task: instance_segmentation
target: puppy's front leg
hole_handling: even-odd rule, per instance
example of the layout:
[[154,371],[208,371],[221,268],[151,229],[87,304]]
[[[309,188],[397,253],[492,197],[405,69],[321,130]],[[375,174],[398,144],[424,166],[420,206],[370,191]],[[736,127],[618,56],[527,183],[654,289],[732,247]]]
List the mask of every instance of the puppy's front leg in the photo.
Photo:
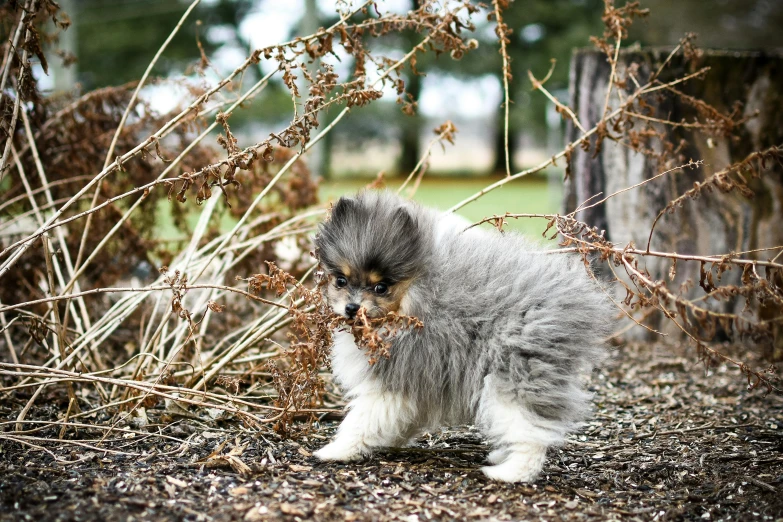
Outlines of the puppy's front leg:
[[398,395],[387,392],[374,391],[358,395],[348,406],[348,413],[338,429],[336,436],[332,442],[313,454],[322,461],[346,461],[357,460],[371,453],[374,449],[405,444],[415,432],[414,423],[416,415],[415,409],[409,401]]

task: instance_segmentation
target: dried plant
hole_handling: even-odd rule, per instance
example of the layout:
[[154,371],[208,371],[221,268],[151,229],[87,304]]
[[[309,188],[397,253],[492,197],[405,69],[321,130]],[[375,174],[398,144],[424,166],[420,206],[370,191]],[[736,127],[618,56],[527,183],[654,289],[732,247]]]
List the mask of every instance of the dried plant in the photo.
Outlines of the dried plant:
[[[624,188],[595,201],[602,194],[596,194],[565,215],[550,215],[507,213],[491,216],[478,223],[489,222],[501,230],[508,219],[530,217],[547,219],[544,237],[559,239],[561,251],[581,252],[588,270],[598,262],[605,263],[613,280],[621,289],[617,305],[623,314],[658,336],[660,332],[634,318],[636,312],[650,323],[656,312],[694,344],[699,357],[709,365],[712,360],[721,360],[738,366],[747,377],[749,388],[761,387],[767,392],[779,389],[775,366],[752,368],[740,358],[729,356],[719,339],[759,347],[771,361],[783,357],[783,352],[775,352],[783,339],[780,323],[783,318],[783,289],[780,272],[783,264],[777,262],[783,247],[771,244],[748,252],[728,252],[724,254],[690,255],[650,250],[660,218],[675,212],[687,202],[715,189],[723,193],[735,192],[746,198],[754,197],[753,180],[780,172],[782,144],[753,152],[743,159],[718,170],[665,204],[651,224],[646,249],[632,244],[616,244],[607,240],[605,232],[577,217],[615,197],[683,171],[706,168],[702,160],[695,161],[686,156],[690,145],[684,137],[672,143],[670,130],[687,128],[690,133],[707,140],[722,138],[731,140],[754,114],[746,114],[736,103],[727,114],[683,92],[677,86],[706,76],[708,68],[698,66],[702,54],[694,45],[694,35],[688,34],[657,68],[645,70],[640,63],[625,64],[621,71],[619,60],[620,46],[633,19],[649,14],[635,2],[616,9],[611,0],[607,0],[604,16],[606,30],[602,38],[593,38],[593,43],[605,55],[611,70],[602,116],[594,127],[587,130],[571,108],[558,101],[544,87],[546,79],[539,81],[530,73],[532,84],[555,103],[559,113],[581,132],[581,137],[545,163],[498,182],[451,208],[456,210],[483,194],[512,180],[544,169],[562,157],[566,159],[566,177],[570,176],[573,150],[579,148],[596,158],[607,140],[645,156],[659,173],[637,184]],[[672,121],[657,113],[670,105],[671,99],[692,108],[693,120]],[[679,270],[685,263],[699,263],[699,282],[688,279],[672,289]],[[654,277],[647,267],[647,259],[671,259],[667,277]],[[693,71],[683,76],[672,76],[668,70],[674,60]],[[720,280],[730,270],[741,270],[741,286]],[[696,283],[704,291],[700,297],[691,294]],[[731,311],[721,310],[720,302],[731,302]],[[610,103],[611,94],[619,99],[614,109]]]
[[[393,315],[373,320],[360,313],[351,323],[329,311],[312,279],[317,264],[309,257],[309,236],[327,211],[317,203],[317,185],[301,158],[352,109],[376,102],[384,86],[394,87],[404,112],[416,110],[405,90],[404,67],[416,74],[417,57],[427,52],[459,58],[476,46],[468,37],[477,13],[491,14],[498,23],[499,50],[503,56],[507,108],[510,77],[504,45],[509,29],[501,16],[508,3],[498,0],[485,8],[464,0],[436,10],[428,0],[406,14],[383,13],[381,2],[365,2],[353,9],[340,2],[339,21],[312,34],[252,52],[239,67],[215,83],[190,88],[178,109],[157,115],[137,94],[151,80],[89,92],[75,99],[41,97],[30,68],[30,56],[46,64],[40,29],[46,19],[62,30],[68,23],[53,1],[26,0],[3,4],[4,19],[14,21],[4,42],[0,111],[1,171],[4,194],[0,227],[6,234],[0,250],[0,326],[3,338],[0,395],[16,404],[16,431],[26,431],[30,417],[45,418],[38,408],[43,390],[63,390],[57,405],[63,428],[80,419],[100,425],[102,436],[151,414],[166,422],[182,414],[210,420],[232,418],[255,430],[268,426],[289,434],[297,430],[293,421],[335,411],[323,378],[334,328],[350,329],[371,363],[389,354],[391,337],[402,328],[427,328],[414,318]],[[649,311],[654,309],[692,341],[704,358],[719,358],[740,366],[753,386],[775,389],[777,377],[766,369],[751,368],[713,341],[719,333],[763,343],[780,337],[783,281],[778,245],[766,245],[754,253],[775,256],[765,260],[746,252],[687,255],[615,244],[579,214],[681,170],[705,167],[685,156],[685,143],[670,143],[661,127],[684,128],[717,137],[731,136],[748,116],[736,109],[726,114],[680,91],[680,85],[708,73],[697,66],[686,76],[669,77],[671,59],[695,60],[699,55],[688,35],[655,71],[638,66],[618,67],[619,50],[632,18],[646,14],[634,3],[618,9],[606,1],[606,34],[594,42],[613,66],[601,120],[586,129],[573,110],[558,100],[530,73],[534,88],[555,103],[561,115],[581,131],[579,137],[542,165],[504,177],[453,207],[454,211],[502,185],[565,160],[568,176],[573,152],[582,149],[597,155],[607,141],[619,143],[656,161],[659,175],[599,199],[597,195],[566,215],[499,214],[486,219],[502,229],[506,219],[527,216],[547,219],[546,235],[560,239],[561,252],[581,252],[588,271],[598,259],[609,266],[625,296],[615,300],[624,314],[649,331]],[[255,143],[243,145],[231,129],[231,115],[260,93],[273,77],[279,77],[291,95],[291,123]],[[659,210],[664,217],[712,188],[751,196],[753,178],[767,175],[780,161],[781,146],[751,153],[745,160],[721,169]],[[399,31],[416,31],[421,41],[397,60],[370,50],[370,40]],[[698,262],[703,296],[698,299],[670,286],[682,265]],[[693,121],[671,121],[654,109],[660,96],[674,97],[695,110]],[[436,135],[409,180],[415,193],[434,144],[455,140],[456,127],[448,121],[435,130]],[[184,239],[161,243],[156,236],[156,214],[166,211]],[[274,64],[274,70],[247,88],[240,85],[244,72],[261,61]],[[650,257],[671,260],[670,281],[652,276],[642,262]],[[326,59],[337,51],[352,58],[353,71],[341,78]],[[707,305],[724,299],[744,303],[745,311],[723,313]],[[722,284],[721,276],[732,270],[742,271],[740,284]],[[230,217],[230,231],[218,226],[221,211]],[[221,133],[215,146],[205,141],[215,129]],[[329,126],[320,125],[327,109],[334,113]],[[175,34],[194,7],[192,3],[171,35]],[[284,248],[296,252],[292,259],[278,254]],[[667,223],[651,224],[650,237]],[[609,101],[614,92],[620,101],[614,106]]]
[[368,356],[368,364],[374,365],[380,357],[390,357],[391,339],[402,329],[411,328],[419,329],[425,326],[418,318],[398,314],[394,312],[390,312],[385,316],[377,318],[369,318],[364,309],[360,309],[354,320],[346,322],[353,336],[358,347],[365,350]]
[[287,433],[296,414],[304,409],[312,409],[322,405],[324,382],[320,373],[328,366],[328,356],[332,343],[332,333],[337,330],[347,330],[353,334],[358,346],[366,350],[369,364],[374,364],[378,357],[389,356],[390,339],[401,329],[411,327],[422,328],[421,322],[414,318],[399,315],[392,312],[383,317],[370,320],[362,308],[356,318],[350,320],[331,311],[325,302],[320,291],[323,281],[313,290],[303,287],[296,278],[279,268],[274,263],[268,262],[269,274],[257,274],[248,279],[249,289],[256,294],[266,290],[273,291],[277,297],[288,296],[291,322],[287,336],[289,346],[283,353],[283,357],[272,361],[268,365],[278,397],[273,404],[282,411],[276,417],[275,429],[280,432]]

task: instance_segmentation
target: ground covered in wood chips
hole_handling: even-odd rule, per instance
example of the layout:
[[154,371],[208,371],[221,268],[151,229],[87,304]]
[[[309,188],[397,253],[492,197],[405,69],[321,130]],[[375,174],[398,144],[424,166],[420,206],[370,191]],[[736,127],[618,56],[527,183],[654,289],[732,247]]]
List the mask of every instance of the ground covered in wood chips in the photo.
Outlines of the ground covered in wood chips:
[[[384,452],[360,463],[341,465],[318,463],[310,453],[325,443],[336,426],[331,421],[294,440],[284,440],[270,432],[249,432],[229,422],[183,417],[164,427],[145,427],[167,437],[140,435],[130,430],[111,434],[96,450],[97,430],[66,431],[62,437],[86,441],[86,446],[50,442],[60,434],[53,427],[22,439],[26,444],[10,440],[12,424],[3,423],[0,442],[0,520],[307,520],[638,520],[783,520],[783,395],[746,391],[746,382],[736,369],[719,366],[707,373],[692,355],[668,348],[646,346],[618,349],[614,358],[592,377],[597,407],[594,419],[562,448],[552,451],[538,483],[511,485],[490,482],[478,471],[488,452],[476,430],[462,427],[425,435],[414,448]],[[7,420],[14,419],[26,397],[20,396],[0,401],[0,412]],[[47,418],[45,406],[27,418]],[[51,410],[49,420],[63,412]]]

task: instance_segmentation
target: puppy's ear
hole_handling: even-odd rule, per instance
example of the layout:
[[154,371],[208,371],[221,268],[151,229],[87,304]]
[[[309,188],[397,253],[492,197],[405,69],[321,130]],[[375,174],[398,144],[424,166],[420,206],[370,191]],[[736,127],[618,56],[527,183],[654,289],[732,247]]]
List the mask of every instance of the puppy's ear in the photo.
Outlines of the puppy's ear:
[[351,198],[341,197],[332,209],[331,216],[331,221],[336,224],[343,222],[351,216],[356,214],[359,204],[357,201]]
[[397,237],[404,243],[417,243],[419,236],[418,224],[415,219],[405,207],[398,207],[392,216],[392,229]]

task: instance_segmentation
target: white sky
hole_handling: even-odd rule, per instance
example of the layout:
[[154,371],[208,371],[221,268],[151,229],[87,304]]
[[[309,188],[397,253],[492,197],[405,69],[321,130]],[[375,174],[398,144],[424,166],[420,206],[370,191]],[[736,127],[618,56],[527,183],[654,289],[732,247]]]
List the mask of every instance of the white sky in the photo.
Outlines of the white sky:
[[[276,44],[289,38],[291,29],[299,19],[304,9],[305,0],[256,0],[256,5],[246,17],[240,29],[244,37],[251,41],[254,47],[258,48]],[[391,12],[405,12],[411,5],[411,0],[384,0],[381,7]],[[317,0],[319,11],[323,13],[334,13],[337,2],[333,0]],[[358,5],[358,1],[354,0],[349,5]]]

